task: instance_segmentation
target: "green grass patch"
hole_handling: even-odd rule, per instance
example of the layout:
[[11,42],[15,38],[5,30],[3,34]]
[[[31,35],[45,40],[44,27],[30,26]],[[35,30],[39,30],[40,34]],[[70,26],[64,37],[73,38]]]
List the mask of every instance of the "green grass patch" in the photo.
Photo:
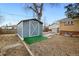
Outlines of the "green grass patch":
[[38,36],[28,37],[23,38],[25,39],[24,40],[27,44],[31,44],[37,42],[39,42],[48,38],[41,35]]

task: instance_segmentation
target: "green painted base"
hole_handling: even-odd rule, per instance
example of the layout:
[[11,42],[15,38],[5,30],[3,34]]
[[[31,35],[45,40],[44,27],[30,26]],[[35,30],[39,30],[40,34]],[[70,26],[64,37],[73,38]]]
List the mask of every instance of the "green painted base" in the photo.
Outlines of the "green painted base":
[[25,39],[24,40],[27,44],[31,44],[37,42],[39,42],[48,38],[41,35],[38,36],[28,37],[23,38]]

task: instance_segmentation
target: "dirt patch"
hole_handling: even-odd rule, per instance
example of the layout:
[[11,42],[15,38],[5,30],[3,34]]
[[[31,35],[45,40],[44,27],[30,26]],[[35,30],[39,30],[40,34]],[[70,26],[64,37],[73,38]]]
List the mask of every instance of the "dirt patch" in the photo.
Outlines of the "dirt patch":
[[19,38],[16,34],[2,34],[4,35],[0,35],[0,55],[9,56],[29,56],[30,55],[25,47],[22,43]]
[[29,45],[29,47],[33,53],[34,55],[47,56],[72,56],[76,55],[74,56],[79,56],[79,38],[66,37],[57,35],[53,35],[52,37],[47,40],[41,41],[42,42],[35,43],[31,45]]

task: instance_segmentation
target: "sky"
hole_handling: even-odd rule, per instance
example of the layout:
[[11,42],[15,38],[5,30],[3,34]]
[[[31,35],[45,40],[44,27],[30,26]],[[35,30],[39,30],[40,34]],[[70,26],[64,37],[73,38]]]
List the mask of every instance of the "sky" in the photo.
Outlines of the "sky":
[[[19,21],[27,19],[29,19],[33,18],[33,14],[31,10],[26,10],[25,12],[24,5],[23,3],[0,3],[0,16],[2,16],[1,20],[2,19],[0,22],[0,26],[7,25],[5,24],[12,25],[17,25],[15,24],[19,23]],[[64,11],[65,13],[65,9],[64,6],[68,4],[59,4],[51,6],[48,4],[46,4],[44,5],[43,18],[44,20],[41,20],[43,21],[46,20],[45,21],[47,24],[51,24],[61,19],[66,17]]]

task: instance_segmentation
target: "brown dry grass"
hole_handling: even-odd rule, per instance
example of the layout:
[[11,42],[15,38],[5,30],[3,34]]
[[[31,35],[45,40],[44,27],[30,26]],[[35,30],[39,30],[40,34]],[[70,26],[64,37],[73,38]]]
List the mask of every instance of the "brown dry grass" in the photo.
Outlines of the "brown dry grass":
[[78,56],[79,56],[79,38],[66,37],[57,35],[53,35],[50,39],[39,42],[35,43],[31,45],[29,45],[29,47],[33,53],[33,54],[43,56],[75,56],[73,55]]
[[16,29],[1,29],[0,27],[0,34],[15,34],[16,33]]
[[[23,56],[27,55],[28,57],[29,54],[26,49],[24,45],[22,43],[17,35],[13,34],[2,34],[4,35],[0,35],[0,55],[5,55],[9,56],[7,55],[14,56]],[[20,43],[22,45],[19,46],[7,49],[2,50],[4,49],[2,48],[6,48],[5,47],[13,44],[17,44],[15,43]]]

